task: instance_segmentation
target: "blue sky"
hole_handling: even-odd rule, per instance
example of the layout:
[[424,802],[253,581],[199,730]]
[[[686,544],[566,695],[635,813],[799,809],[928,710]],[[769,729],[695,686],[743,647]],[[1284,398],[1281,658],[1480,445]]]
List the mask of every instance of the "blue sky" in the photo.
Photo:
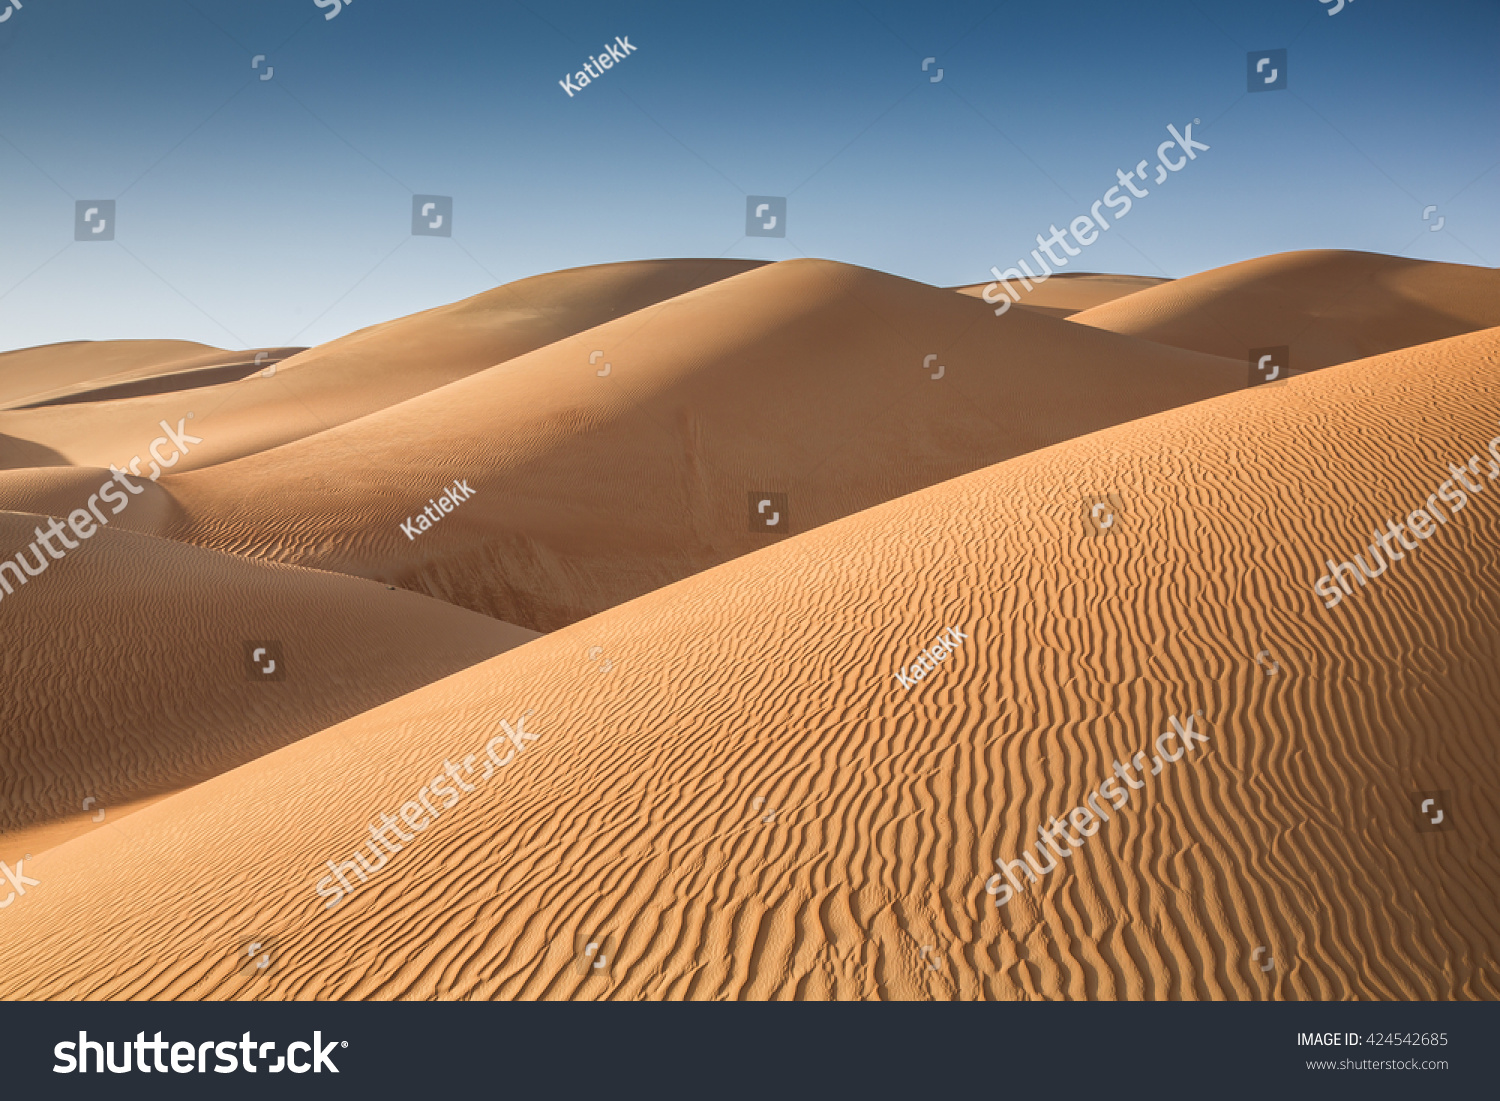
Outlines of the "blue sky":
[[[1063,227],[1165,139],[1172,123],[1212,148],[1163,183],[1072,264],[1075,269],[1178,276],[1258,255],[1300,248],[1350,248],[1493,267],[1500,261],[1500,6],[1490,1],[1406,2],[1289,0],[1037,4],[1031,2],[599,3],[349,0],[332,20],[311,0],[26,0],[0,28],[0,349],[75,339],[170,337],[229,347],[313,343],[536,273],[601,262],[668,256],[827,257],[938,284],[987,281],[989,265],[1010,266],[1054,223]],[[619,34],[637,50],[571,98],[557,83]],[[746,195],[786,196],[786,237],[745,237]],[[1247,93],[1247,51],[1287,49],[1287,89]],[[412,195],[452,196],[452,237],[412,236]],[[115,200],[116,239],[74,241],[75,202]]]

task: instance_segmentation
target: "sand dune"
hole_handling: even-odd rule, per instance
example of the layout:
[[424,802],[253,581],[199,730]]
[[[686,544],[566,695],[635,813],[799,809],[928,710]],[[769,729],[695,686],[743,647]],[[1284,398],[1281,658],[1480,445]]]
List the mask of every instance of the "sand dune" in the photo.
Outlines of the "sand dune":
[[263,377],[285,360],[306,350],[299,347],[284,347],[221,352],[167,364],[157,364],[33,395],[11,408],[28,409],[118,400],[133,397],[174,393],[242,380],[258,372]]
[[[186,518],[163,534],[215,549],[380,579],[541,631],[552,630],[782,538],[752,518],[751,494],[780,494],[763,514],[798,532],[994,462],[1104,427],[1244,387],[1244,365],[1029,314],[997,318],[983,301],[887,275],[826,261],[794,260],[749,271],[603,325],[318,436],[214,468],[163,478]],[[473,498],[414,539],[401,526],[457,479],[473,488]]]
[[[1039,283],[1034,283],[1029,290],[1021,283],[1013,284],[1019,299],[1018,305],[1055,316],[1065,317],[1101,304],[1118,300],[1137,291],[1167,283],[1168,279],[1146,276],[1059,272]],[[960,293],[974,297],[982,297],[989,282],[952,288]]]
[[[1500,863],[1495,849],[1500,637],[1500,481],[1491,482],[1403,562],[1330,613],[1311,589],[1325,559],[1360,547],[1374,521],[1405,515],[1500,431],[1500,331],[1489,330],[1198,403],[1013,459],[818,528],[535,641],[137,812],[124,829],[81,836],[27,864],[41,884],[6,912],[1,997],[133,998],[1479,998],[1499,997]],[[1209,742],[1153,779],[1055,872],[1001,910],[984,888],[997,856],[1010,857],[1178,718],[1201,710]],[[368,883],[329,911],[314,887],[450,761],[461,764],[526,713],[522,750],[507,766],[424,824]],[[950,626],[968,638],[915,689],[902,689],[894,673]],[[1447,789],[1451,832],[1417,832],[1411,792]],[[1102,533],[1085,520],[1095,494],[1116,493],[1117,523]],[[272,966],[250,973],[239,964],[251,939],[274,944]],[[607,946],[605,968],[582,959],[586,942]]]
[[[111,470],[100,468],[61,466],[41,466],[19,469],[0,469],[0,510],[65,518],[72,510],[86,507],[90,496],[98,493],[101,486],[112,478]],[[115,515],[108,503],[100,505],[114,529],[153,534],[183,520],[182,510],[163,486],[148,479],[132,480],[141,492],[130,497],[130,505]],[[0,555],[13,554],[0,546]]]
[[[320,729],[527,641],[532,633],[412,594],[353,579],[244,560],[119,530],[111,523],[23,585],[7,570],[0,606],[7,641],[0,658],[0,859],[10,859],[90,827],[99,807],[118,820],[121,808],[195,784]],[[0,511],[0,554],[13,559],[49,521],[42,516]],[[277,640],[282,650],[282,681],[255,683],[249,675],[245,641]],[[98,474],[69,472],[86,481],[69,507],[80,508],[100,483]],[[119,517],[154,505],[145,491]]]
[[[162,419],[173,425],[192,411],[194,431],[203,441],[178,469],[195,469],[273,448],[358,418],[660,300],[758,266],[758,260],[659,260],[605,265],[552,273],[504,285],[459,302],[371,327],[297,354],[280,363],[269,379],[252,365],[234,380],[153,394],[100,390],[91,402],[0,413],[0,467],[38,465],[16,448],[4,449],[6,435],[50,450],[72,465],[118,466],[150,444]],[[46,373],[47,348],[9,354],[39,365],[33,373]]]
[[151,372],[231,353],[194,342],[171,340],[114,340],[110,341],[78,341],[27,348],[0,353],[0,405],[8,405],[35,395],[131,372]]
[[1500,273],[1493,269],[1350,251],[1315,250],[1279,254],[1245,261],[1182,278],[1071,315],[1074,322],[1246,362],[1249,349],[1289,346],[1293,372],[1305,371],[1500,325]]

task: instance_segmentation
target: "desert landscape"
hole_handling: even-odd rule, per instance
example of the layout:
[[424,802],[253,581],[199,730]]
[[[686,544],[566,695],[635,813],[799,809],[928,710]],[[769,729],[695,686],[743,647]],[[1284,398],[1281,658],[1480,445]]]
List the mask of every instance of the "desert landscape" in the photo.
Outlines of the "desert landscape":
[[[0,714],[0,920],[0,999],[1232,999],[1494,999],[1500,996],[1500,554],[1500,271],[1326,249],[1264,256],[1174,280],[1111,274],[1056,274],[997,317],[981,284],[942,288],[831,260],[646,259],[539,275],[309,348],[219,349],[172,339],[63,343],[0,354]],[[1328,607],[1314,585],[1377,542],[1388,558]],[[1287,348],[1287,374],[1255,385],[1256,350]],[[1079,808],[1112,775],[1124,799]]]

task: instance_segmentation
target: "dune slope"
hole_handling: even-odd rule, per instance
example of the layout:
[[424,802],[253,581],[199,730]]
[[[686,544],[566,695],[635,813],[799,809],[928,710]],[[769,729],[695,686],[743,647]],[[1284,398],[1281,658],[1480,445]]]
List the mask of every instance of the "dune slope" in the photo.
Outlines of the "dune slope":
[[[184,788],[533,638],[532,633],[422,597],[355,579],[245,560],[120,530],[113,523],[22,584],[11,571],[0,572],[0,625],[6,640],[0,662],[0,860],[39,850],[34,832],[46,826],[49,843],[89,825],[93,814]],[[13,559],[49,521],[45,516],[0,511],[0,552]],[[245,643],[275,645],[259,664],[281,660],[274,679],[252,678]],[[152,506],[145,495],[131,508]]]
[[194,342],[173,340],[110,340],[106,341],[76,341],[26,348],[0,353],[0,406],[16,403],[33,396],[68,387],[86,385],[98,380],[125,374],[149,374],[156,371],[177,369],[235,353]]
[[1500,273],[1493,269],[1350,251],[1312,250],[1261,257],[1181,278],[1071,315],[1072,322],[1247,362],[1250,349],[1289,347],[1292,371],[1302,372],[1500,325]]
[[[985,304],[962,295],[831,261],[796,260],[756,269],[600,326],[333,431],[223,466],[162,478],[184,517],[164,535],[217,549],[383,580],[541,631],[554,629],[784,537],[994,462],[1124,421],[1244,387],[1242,364],[1164,347],[1034,314],[995,316]],[[457,480],[474,493],[427,531],[402,528]],[[590,349],[602,350],[601,366],[590,365]]]
[[111,401],[141,396],[173,394],[239,381],[254,373],[267,378],[278,364],[308,349],[297,347],[285,347],[217,352],[184,360],[161,363],[30,395],[25,401],[13,405],[12,409],[30,409]]
[[[819,528],[540,639],[170,798],[27,864],[40,883],[6,912],[1,997],[135,998],[1496,998],[1500,918],[1495,715],[1500,712],[1500,483],[1478,459],[1482,488],[1402,561],[1330,612],[1311,591],[1325,558],[1353,553],[1378,519],[1405,515],[1500,431],[1500,331],[1490,330],[1199,403],[1014,459]],[[1000,909],[985,880],[1122,763],[1194,713],[1204,741],[1153,776],[1054,871]],[[384,866],[330,910],[315,887],[443,772],[445,759],[473,783],[433,820],[418,805]],[[911,690],[894,676],[946,628],[961,632],[957,649]],[[1418,831],[1413,792],[1443,792],[1450,831]],[[1112,491],[1117,523],[1102,531],[1086,522],[1094,495]],[[241,968],[250,939],[274,945],[267,970]],[[482,779],[478,765],[495,736],[504,768]]]
[[[267,449],[340,425],[660,300],[759,266],[758,260],[645,260],[568,270],[512,282],[461,301],[367,328],[280,360],[264,360],[276,368],[268,378],[251,360],[236,380],[203,385],[204,378],[179,380],[184,388],[99,389],[80,405],[74,392],[66,404],[0,412],[0,433],[57,453],[61,462],[89,466],[120,465],[149,445],[162,418],[174,425],[192,411],[194,431],[202,439],[178,469],[197,469]],[[7,449],[0,437],[0,466],[43,465],[16,447]],[[48,348],[10,354],[46,363]]]

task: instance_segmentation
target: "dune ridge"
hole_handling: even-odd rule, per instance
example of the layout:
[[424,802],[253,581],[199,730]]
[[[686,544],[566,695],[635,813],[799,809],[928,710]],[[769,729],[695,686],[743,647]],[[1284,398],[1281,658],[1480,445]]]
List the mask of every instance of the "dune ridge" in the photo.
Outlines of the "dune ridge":
[[8,405],[36,395],[122,376],[149,375],[163,370],[170,371],[204,365],[235,353],[188,340],[128,340],[75,341],[0,352],[0,405]]
[[[173,422],[193,410],[203,442],[179,469],[197,469],[267,450],[341,425],[596,325],[699,286],[760,266],[761,261],[689,259],[625,262],[550,273],[505,284],[461,301],[375,325],[284,358],[266,359],[276,370],[268,377],[252,363],[238,378],[188,389],[94,392],[92,399],[23,410],[0,410],[0,467],[41,465],[17,446],[7,446],[3,434],[56,453],[62,463],[103,467],[139,451],[161,418]],[[32,349],[8,355],[46,363],[45,350]]]
[[[1113,424],[1243,388],[1243,365],[1035,315],[996,318],[983,302],[899,278],[827,261],[795,260],[753,269],[606,323],[336,429],[236,462],[162,478],[182,513],[162,534],[196,545],[380,580],[546,632],[763,546],[784,532],[759,533],[751,521],[750,493],[786,494],[792,532],[801,531],[994,462]],[[399,526],[454,478],[470,482],[476,497],[415,541]],[[601,350],[611,373],[601,378],[589,349]]]
[[1246,361],[1249,349],[1288,346],[1292,370],[1298,373],[1500,325],[1500,273],[1494,269],[1342,250],[1306,250],[1261,257],[1191,275],[1071,314],[1070,321],[1169,345]]
[[[1086,309],[1123,298],[1147,288],[1171,281],[1163,277],[1060,271],[1028,288],[1022,283],[1013,282],[1011,286],[1019,297],[1016,305],[1058,317],[1067,317]],[[982,298],[986,290],[993,283],[980,283],[950,288],[965,295]]]

